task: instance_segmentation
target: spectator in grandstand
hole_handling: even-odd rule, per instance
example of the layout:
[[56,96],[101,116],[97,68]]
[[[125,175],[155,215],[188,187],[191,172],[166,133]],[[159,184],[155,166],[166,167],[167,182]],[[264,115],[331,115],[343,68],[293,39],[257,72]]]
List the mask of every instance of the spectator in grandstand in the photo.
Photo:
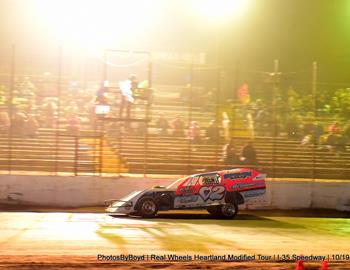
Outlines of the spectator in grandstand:
[[174,121],[171,123],[172,133],[173,136],[183,137],[184,135],[184,123],[180,115],[177,115]]
[[305,125],[304,128],[304,132],[309,132],[305,134],[301,141],[301,145],[303,146],[308,145],[318,145],[320,137],[323,135],[323,128],[319,123],[315,122],[311,124],[309,124],[310,127],[305,129]]
[[223,148],[223,161],[225,165],[239,165],[240,163],[240,162],[235,145],[235,143],[234,138],[231,138],[228,144],[226,144]]
[[197,144],[201,143],[201,137],[199,124],[195,121],[192,121],[188,131],[188,138],[193,142],[191,143]]
[[338,134],[334,134],[333,132],[329,132],[323,139],[323,148],[324,148],[336,154],[337,153],[339,149],[340,137]]
[[334,122],[328,126],[328,130],[326,130],[330,133],[334,134],[338,134],[340,130],[340,129],[339,125],[337,121]]
[[36,112],[35,99],[28,99],[28,101],[24,109],[24,110],[27,115],[31,114],[35,114]]
[[305,136],[309,134],[312,134],[314,131],[314,124],[310,122],[306,122],[308,123],[304,123],[303,128],[303,136]]
[[107,97],[108,88],[105,86],[105,82],[102,82],[99,89],[97,90],[96,94],[96,98],[95,103],[99,105],[106,105],[108,104]]
[[257,112],[253,120],[254,122],[254,124],[255,134],[261,136],[271,135],[271,130],[274,130],[270,127],[272,126],[271,123],[272,119],[273,119],[271,114],[266,108],[261,105],[262,106]]
[[156,123],[157,133],[160,135],[167,135],[168,133],[169,124],[167,119],[165,118],[164,113],[161,113],[159,117],[159,118]]
[[264,107],[263,103],[261,99],[258,99],[254,102],[253,100],[250,105],[251,105],[252,114],[254,119],[255,119],[259,111]]
[[305,146],[308,145],[313,144],[313,135],[309,134],[308,134],[306,135],[305,135],[301,141],[301,146]]
[[26,131],[26,136],[30,137],[34,137],[37,136],[38,132],[39,124],[35,116],[33,115],[28,115],[27,121],[26,124],[26,128],[25,133]]
[[342,134],[343,135],[339,135],[339,140],[337,145],[336,148],[338,154],[341,153],[343,153],[347,151],[347,146],[348,142],[346,137]]
[[26,126],[26,122],[27,118],[25,114],[21,112],[17,112],[13,117],[12,122],[12,130],[14,134],[20,136],[24,136],[25,134]]
[[252,141],[248,141],[248,143],[242,148],[241,159],[243,164],[247,165],[251,165],[255,166],[259,164],[258,163],[256,151],[253,145],[253,143]]
[[206,138],[209,143],[217,143],[219,139],[220,133],[219,135],[219,130],[215,120],[211,120],[209,125],[206,130]]
[[321,136],[324,134],[324,129],[322,125],[318,122],[316,122],[318,121],[314,122],[313,130],[315,138],[315,143],[318,144]]
[[0,109],[0,133],[4,133],[8,132],[10,127],[11,123],[8,112],[4,109]]
[[350,124],[348,124],[344,129],[340,137],[340,144],[339,142],[340,147],[339,147],[341,152],[346,152],[348,150],[350,142]]
[[126,110],[126,118],[130,118],[130,115],[131,105],[134,101],[134,92],[138,85],[138,81],[136,76],[135,74],[131,74],[128,79],[128,80],[120,84],[121,92],[121,101],[120,106],[119,117],[122,119],[124,110]]
[[30,77],[25,77],[22,83],[21,82],[18,88],[19,94],[23,97],[30,97],[36,95],[34,94],[37,90],[34,84],[30,79]]
[[47,101],[47,103],[46,101],[42,107],[44,122],[45,127],[49,128],[53,128],[54,124],[55,117],[57,112],[57,106],[55,102],[51,100]]

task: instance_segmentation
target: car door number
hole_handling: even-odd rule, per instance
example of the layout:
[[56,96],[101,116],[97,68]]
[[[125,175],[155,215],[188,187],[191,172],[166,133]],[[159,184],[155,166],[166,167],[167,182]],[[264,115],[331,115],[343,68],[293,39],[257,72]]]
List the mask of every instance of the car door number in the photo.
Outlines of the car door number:
[[206,202],[208,200],[213,200],[211,201],[220,200],[224,197],[225,192],[225,188],[222,186],[205,186],[200,188],[199,193],[200,197]]

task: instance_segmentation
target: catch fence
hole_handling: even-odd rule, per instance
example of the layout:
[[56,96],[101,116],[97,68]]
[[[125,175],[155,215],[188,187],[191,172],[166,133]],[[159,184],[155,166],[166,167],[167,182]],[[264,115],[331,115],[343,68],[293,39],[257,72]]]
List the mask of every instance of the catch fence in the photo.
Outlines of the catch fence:
[[[349,139],[350,135],[348,102],[350,95],[346,84],[327,84],[320,80],[317,62],[300,71],[282,71],[277,60],[272,61],[271,68],[267,67],[265,71],[250,70],[237,64],[231,67],[206,64],[194,57],[179,57],[178,61],[169,61],[156,58],[152,52],[132,52],[120,50],[105,50],[101,56],[77,56],[61,47],[46,53],[25,52],[15,46],[0,49],[3,61],[0,67],[0,137],[1,142],[0,169],[3,174],[23,174],[92,175],[111,176],[129,173],[134,174],[171,174],[182,175],[238,167],[253,167],[265,172],[272,178],[305,178],[350,179]],[[121,91],[132,73],[137,76],[138,84],[129,100],[124,100],[128,95]]]

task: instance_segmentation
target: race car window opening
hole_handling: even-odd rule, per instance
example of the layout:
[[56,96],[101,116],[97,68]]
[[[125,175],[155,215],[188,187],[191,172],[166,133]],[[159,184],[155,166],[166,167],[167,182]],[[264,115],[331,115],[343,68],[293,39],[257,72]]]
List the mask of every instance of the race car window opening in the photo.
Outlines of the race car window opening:
[[187,183],[186,182],[185,186],[193,186],[197,184],[199,177],[197,176],[190,178],[189,182],[188,180]]
[[177,188],[184,180],[186,178],[181,178],[177,180],[172,183],[168,186],[167,185],[167,189]]

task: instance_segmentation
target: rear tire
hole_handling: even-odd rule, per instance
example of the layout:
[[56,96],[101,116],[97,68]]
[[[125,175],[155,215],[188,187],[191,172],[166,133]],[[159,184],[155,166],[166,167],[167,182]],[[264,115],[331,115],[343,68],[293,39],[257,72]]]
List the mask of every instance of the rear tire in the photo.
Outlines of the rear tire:
[[144,218],[152,218],[156,215],[158,211],[158,207],[157,204],[153,198],[142,198],[139,203],[139,214]]

